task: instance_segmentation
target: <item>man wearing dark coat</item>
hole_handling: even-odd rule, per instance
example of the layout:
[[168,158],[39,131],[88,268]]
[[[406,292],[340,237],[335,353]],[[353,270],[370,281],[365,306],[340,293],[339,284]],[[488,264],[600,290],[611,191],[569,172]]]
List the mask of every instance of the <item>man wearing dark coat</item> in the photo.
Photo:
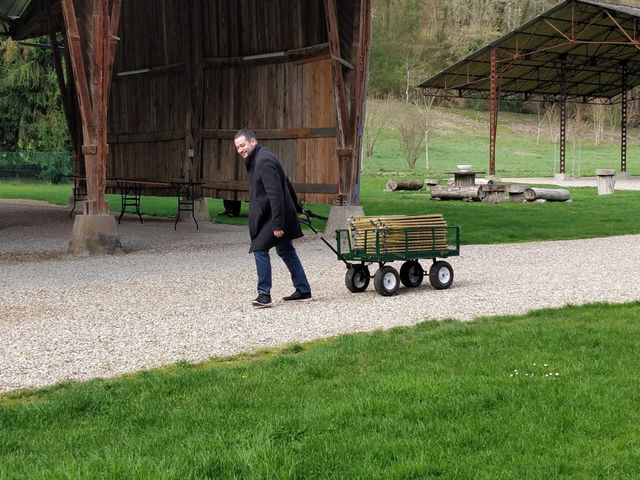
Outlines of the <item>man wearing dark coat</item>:
[[243,159],[249,175],[249,230],[251,241],[249,253],[253,252],[255,258],[258,280],[257,286],[258,296],[252,303],[255,308],[263,308],[272,306],[271,298],[272,276],[269,251],[273,246],[288,268],[295,291],[290,296],[284,297],[284,301],[303,301],[311,299],[311,291],[304,269],[295,249],[292,240],[303,236],[297,214],[301,211],[294,191],[277,157],[267,148],[259,144],[255,133],[248,129],[241,129],[235,134],[234,141],[237,152]]

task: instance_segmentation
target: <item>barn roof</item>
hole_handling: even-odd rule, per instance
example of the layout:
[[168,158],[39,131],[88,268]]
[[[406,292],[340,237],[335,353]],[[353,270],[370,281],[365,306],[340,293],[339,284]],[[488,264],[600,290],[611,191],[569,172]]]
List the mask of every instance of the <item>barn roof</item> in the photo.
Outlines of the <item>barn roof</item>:
[[496,57],[497,88],[502,98],[513,96],[529,99],[534,97],[553,98],[562,94],[562,84],[564,79],[566,95],[570,98],[586,101],[598,98],[611,100],[621,94],[624,82],[628,88],[640,85],[640,43],[638,35],[640,8],[636,8],[589,0],[566,0],[422,83],[419,87],[452,91],[462,97],[471,97],[490,90],[491,52],[495,47]]
[[[0,36],[10,36],[17,39],[31,38],[37,36],[44,35],[49,33],[49,19],[44,12],[46,11],[41,8],[42,4],[40,1],[30,0],[0,0]],[[56,14],[60,11],[59,2],[56,0],[46,0],[51,4],[51,13]],[[61,28],[56,23],[56,29]]]

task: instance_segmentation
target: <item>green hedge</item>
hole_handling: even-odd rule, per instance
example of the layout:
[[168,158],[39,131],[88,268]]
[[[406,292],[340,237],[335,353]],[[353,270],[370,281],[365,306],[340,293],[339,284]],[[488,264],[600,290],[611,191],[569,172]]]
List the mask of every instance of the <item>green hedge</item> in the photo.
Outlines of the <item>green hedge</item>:
[[56,184],[66,182],[66,176],[71,175],[72,169],[71,159],[69,152],[43,152],[21,151],[13,151],[11,152],[0,152],[0,179],[20,180],[19,179],[39,180]]

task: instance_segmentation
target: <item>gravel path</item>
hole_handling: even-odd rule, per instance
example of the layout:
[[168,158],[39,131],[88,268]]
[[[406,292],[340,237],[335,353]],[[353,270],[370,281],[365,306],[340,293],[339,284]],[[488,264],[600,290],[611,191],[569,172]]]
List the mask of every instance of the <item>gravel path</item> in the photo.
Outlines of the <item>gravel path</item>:
[[[465,320],[487,315],[524,313],[532,309],[603,301],[620,302],[640,300],[640,235],[574,241],[540,242],[512,245],[463,246],[462,256],[449,259],[456,273],[450,290],[436,291],[427,284],[413,290],[403,289],[394,297],[380,297],[372,288],[361,294],[350,294],[344,286],[344,267],[312,233],[296,243],[312,285],[314,301],[291,305],[280,300],[270,309],[254,310],[249,303],[255,295],[254,259],[248,253],[247,229],[209,223],[197,230],[187,222],[174,233],[172,219],[147,219],[143,225],[130,216],[119,228],[126,255],[110,257],[68,257],[65,252],[72,224],[67,209],[34,202],[0,202],[0,392],[27,387],[40,387],[68,379],[81,380],[123,373],[184,360],[192,362],[266,347],[353,332],[413,324],[426,320],[451,318]],[[274,300],[291,292],[289,277],[279,259],[274,260]]]

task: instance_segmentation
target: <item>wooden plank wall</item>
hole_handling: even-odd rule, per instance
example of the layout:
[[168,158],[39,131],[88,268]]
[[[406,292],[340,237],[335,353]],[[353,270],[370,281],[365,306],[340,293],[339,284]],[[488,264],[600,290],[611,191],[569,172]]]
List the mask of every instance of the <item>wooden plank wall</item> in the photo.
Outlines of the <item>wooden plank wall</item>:
[[[197,174],[206,184],[204,196],[232,199],[247,199],[245,168],[233,145],[233,133],[243,126],[256,130],[262,142],[278,155],[291,179],[309,193],[301,193],[306,202],[332,202],[338,178],[335,131],[336,122],[331,65],[328,57],[326,25],[323,0],[123,0],[119,35],[121,39],[116,57],[110,101],[109,133],[110,153],[107,171],[107,178],[132,178],[152,180],[169,180],[183,178],[187,146],[188,105],[192,94],[188,69],[190,52],[202,50],[204,86],[202,108],[201,158],[196,158]],[[249,59],[243,57],[267,54],[289,53],[318,46],[311,57]],[[200,2],[201,18],[191,17],[195,2]],[[190,39],[202,37],[202,48],[195,49]],[[194,28],[201,28],[202,35],[189,35]]]
[[[109,133],[110,153],[107,171],[107,178],[127,178],[153,180],[168,180],[181,178],[182,163],[185,153],[185,99],[190,90],[185,80],[184,55],[184,42],[188,41],[180,30],[181,22],[188,13],[179,2],[164,0],[123,0],[119,35],[121,40],[116,55],[109,109]],[[144,73],[129,73],[147,69],[151,71]]]

